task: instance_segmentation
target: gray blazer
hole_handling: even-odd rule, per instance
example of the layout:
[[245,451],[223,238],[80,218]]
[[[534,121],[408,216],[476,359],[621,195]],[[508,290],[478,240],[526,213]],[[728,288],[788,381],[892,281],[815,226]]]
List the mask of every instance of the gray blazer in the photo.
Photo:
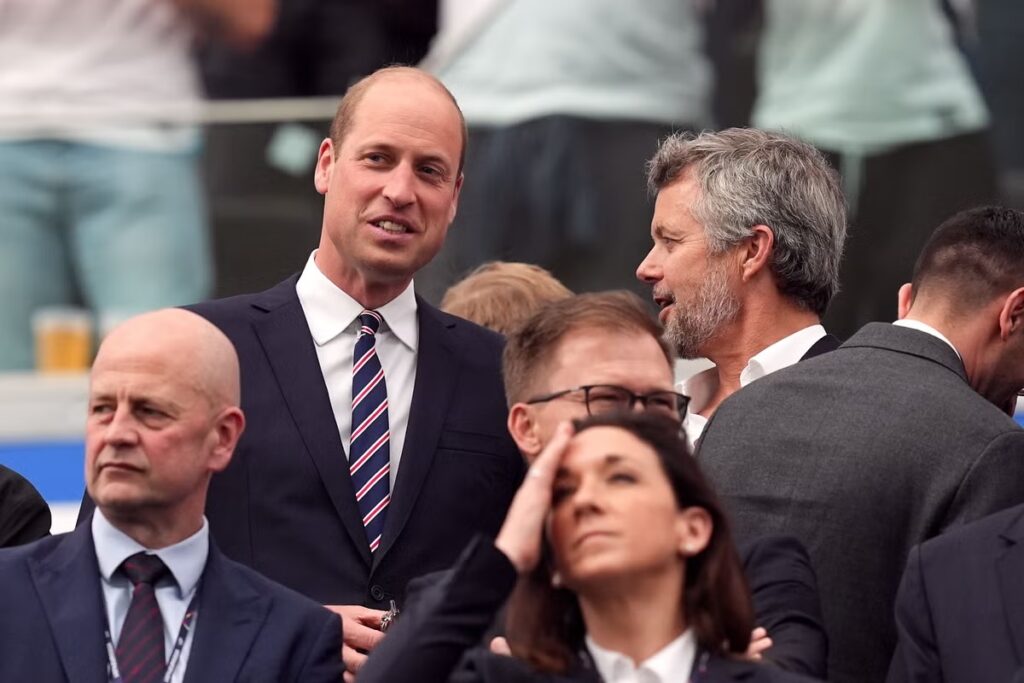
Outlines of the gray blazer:
[[949,346],[924,332],[881,323],[868,324],[836,351],[795,365],[754,382],[724,401],[706,428],[697,455],[731,511],[739,540],[780,533],[796,535],[807,547],[818,576],[824,620],[830,638],[829,679],[832,683],[883,681],[896,642],[893,608],[896,591],[910,548],[949,527],[1024,502],[1024,432],[1007,416],[969,387],[961,361]]

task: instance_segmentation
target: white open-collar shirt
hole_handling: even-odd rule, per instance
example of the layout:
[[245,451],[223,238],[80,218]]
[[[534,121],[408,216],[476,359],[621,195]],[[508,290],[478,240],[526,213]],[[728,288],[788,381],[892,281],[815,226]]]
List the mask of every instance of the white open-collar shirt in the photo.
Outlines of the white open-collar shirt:
[[[360,325],[358,318],[365,308],[327,278],[316,265],[314,250],[296,284],[296,292],[310,330],[346,458],[350,452],[352,409],[352,371],[355,341]],[[375,348],[383,369],[388,399],[388,418],[390,434],[390,485],[393,492],[404,445],[415,383],[419,332],[416,300],[412,282],[394,299],[376,310],[384,320],[375,337]]]
[[[740,375],[740,384],[742,388],[750,383],[776,371],[797,363],[810,349],[816,343],[827,334],[823,326],[818,323],[802,329],[766,347],[750,358]],[[683,425],[688,443],[693,450],[709,419],[699,414],[718,389],[718,376],[716,367],[711,367],[678,384],[678,392],[690,397]]]

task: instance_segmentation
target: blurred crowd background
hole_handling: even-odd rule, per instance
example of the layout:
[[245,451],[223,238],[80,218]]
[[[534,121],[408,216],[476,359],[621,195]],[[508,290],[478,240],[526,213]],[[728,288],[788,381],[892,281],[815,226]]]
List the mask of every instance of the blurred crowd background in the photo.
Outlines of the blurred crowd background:
[[842,337],[869,320],[893,320],[898,288],[931,229],[957,210],[986,202],[1024,209],[1024,100],[1018,67],[1024,60],[1024,2],[1010,0],[293,0],[0,0],[0,314],[0,371],[31,371],[43,353],[31,329],[71,320],[94,335],[140,310],[259,290],[300,269],[319,236],[323,199],[313,190],[312,166],[338,98],[351,82],[387,63],[421,63],[448,84],[463,108],[471,132],[459,213],[441,255],[416,280],[417,291],[436,304],[447,287],[485,260],[500,259],[541,264],[575,291],[627,288],[650,295],[633,273],[649,247],[650,204],[643,165],[668,132],[745,125],[788,131],[822,148],[842,176],[852,219],[841,293],[825,320]]

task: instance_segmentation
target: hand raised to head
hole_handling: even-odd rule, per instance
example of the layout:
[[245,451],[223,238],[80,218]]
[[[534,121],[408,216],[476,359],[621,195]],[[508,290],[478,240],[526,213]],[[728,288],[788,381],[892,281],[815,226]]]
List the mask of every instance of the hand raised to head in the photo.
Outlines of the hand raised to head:
[[559,425],[551,439],[529,469],[510,506],[509,511],[494,545],[505,554],[521,574],[531,571],[537,564],[540,558],[544,527],[547,515],[551,507],[552,489],[557,470],[574,432],[571,424],[566,422]]

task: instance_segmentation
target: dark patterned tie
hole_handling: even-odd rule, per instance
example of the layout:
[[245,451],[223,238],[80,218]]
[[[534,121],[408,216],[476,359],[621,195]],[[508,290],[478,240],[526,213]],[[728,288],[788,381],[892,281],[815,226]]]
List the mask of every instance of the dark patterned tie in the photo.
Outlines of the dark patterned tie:
[[116,656],[122,679],[126,683],[139,683],[160,681],[164,674],[166,666],[163,621],[155,595],[154,586],[169,570],[158,556],[142,553],[138,553],[126,559],[120,568],[133,584],[132,599],[122,627],[116,650]]
[[356,493],[356,497],[371,552],[375,552],[379,546],[390,497],[389,473],[390,469],[388,403],[384,373],[375,349],[375,335],[382,321],[381,315],[374,311],[364,311],[359,318],[361,326],[357,336],[353,361],[352,428],[350,443],[350,473]]

